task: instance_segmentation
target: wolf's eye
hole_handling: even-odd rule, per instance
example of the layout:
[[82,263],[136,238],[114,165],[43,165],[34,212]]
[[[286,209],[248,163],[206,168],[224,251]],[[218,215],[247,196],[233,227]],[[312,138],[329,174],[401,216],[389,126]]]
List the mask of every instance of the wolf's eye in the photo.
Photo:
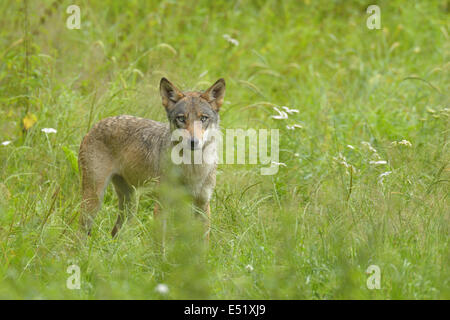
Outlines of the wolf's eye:
[[178,122],[179,121],[181,123],[185,123],[185,116],[181,115],[182,116],[179,116],[176,118]]
[[207,121],[208,119],[208,117],[207,116],[203,116],[202,115],[201,120],[203,123]]

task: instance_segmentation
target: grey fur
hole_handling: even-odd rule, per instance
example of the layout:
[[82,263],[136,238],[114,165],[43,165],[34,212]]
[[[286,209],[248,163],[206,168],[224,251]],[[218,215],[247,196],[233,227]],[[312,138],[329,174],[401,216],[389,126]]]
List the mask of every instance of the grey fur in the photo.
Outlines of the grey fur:
[[[124,115],[104,119],[97,123],[84,138],[81,144],[79,154],[79,167],[81,172],[82,186],[82,212],[80,218],[80,223],[89,234],[93,220],[100,207],[103,200],[104,191],[111,180],[118,196],[120,213],[112,233],[114,237],[124,222],[126,207],[130,204],[134,188],[138,188],[150,180],[164,178],[164,165],[168,160],[169,151],[172,144],[171,139],[172,131],[178,128],[185,128],[193,140],[194,133],[199,135],[198,139],[202,149],[215,141],[203,141],[205,131],[211,128],[217,128],[219,123],[219,110],[222,103],[226,84],[222,78],[204,92],[182,92],[166,79],[162,78],[160,86],[161,96],[170,123],[161,123],[153,120]],[[216,182],[216,164],[203,164],[181,164],[182,180],[190,191],[195,205],[206,212],[210,216],[209,202]],[[201,130],[193,130],[194,123],[199,126]],[[184,122],[180,121],[180,115],[184,115]]]

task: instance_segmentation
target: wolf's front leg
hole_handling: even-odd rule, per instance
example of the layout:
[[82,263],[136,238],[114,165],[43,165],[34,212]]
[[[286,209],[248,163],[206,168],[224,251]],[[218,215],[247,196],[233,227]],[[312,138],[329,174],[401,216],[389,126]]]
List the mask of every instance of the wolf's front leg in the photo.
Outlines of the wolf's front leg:
[[208,243],[209,241],[211,226],[211,219],[210,206],[210,202],[205,200],[195,199],[194,202],[194,206],[201,210],[204,214],[203,218],[205,219],[205,230],[206,228],[205,234],[205,238]]
[[211,229],[211,218],[210,207],[210,203],[208,202],[204,211],[205,211],[207,219],[206,224],[207,231],[206,232],[206,240],[209,244],[210,233]]

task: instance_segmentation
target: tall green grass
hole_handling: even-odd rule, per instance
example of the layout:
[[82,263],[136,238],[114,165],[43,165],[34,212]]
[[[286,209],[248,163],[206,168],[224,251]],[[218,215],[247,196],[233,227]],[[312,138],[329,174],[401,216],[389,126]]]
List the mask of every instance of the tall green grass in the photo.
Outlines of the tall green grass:
[[[81,30],[68,30],[66,25],[68,1],[27,1],[28,24],[25,20],[24,1],[2,1],[0,27],[0,142],[13,141],[0,149],[0,297],[18,299],[57,298],[228,299],[449,299],[449,290],[449,98],[449,26],[447,1],[380,1],[382,30],[367,29],[367,1],[86,1],[77,1],[81,11]],[[117,214],[117,199],[112,188],[108,189],[91,238],[84,239],[77,228],[81,200],[76,158],[81,139],[95,122],[110,115],[129,114],[165,121],[157,85],[164,75],[184,89],[204,89],[221,76],[227,81],[226,101],[221,111],[222,128],[276,128],[280,130],[280,162],[285,164],[275,176],[260,176],[261,165],[220,165],[212,206],[212,232],[209,247],[204,248],[202,223],[175,197],[169,210],[165,256],[160,252],[161,222],[152,218],[153,198],[149,190],[138,190],[133,219],[127,223],[118,239],[111,239],[109,234]],[[67,267],[74,264],[81,268],[81,290],[67,289]],[[366,268],[377,264],[381,271],[381,290],[368,290]],[[273,120],[274,105],[299,109],[286,120]],[[27,114],[38,121],[25,132],[22,121]],[[158,284],[167,284],[167,294],[154,290]],[[223,38],[224,33],[239,41],[238,47]],[[56,128],[57,134],[41,132],[46,127]],[[285,125],[299,124],[303,127],[288,131]],[[394,142],[407,140],[411,145]]]

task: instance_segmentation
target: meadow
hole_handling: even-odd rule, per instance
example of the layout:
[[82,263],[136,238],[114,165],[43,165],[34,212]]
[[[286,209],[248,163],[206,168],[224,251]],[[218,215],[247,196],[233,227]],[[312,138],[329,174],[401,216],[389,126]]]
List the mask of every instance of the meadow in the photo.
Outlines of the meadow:
[[[210,1],[86,1],[32,1],[0,0],[0,249],[0,298],[13,299],[450,299],[449,206],[450,159],[449,144],[449,1],[376,1],[381,10],[381,29],[367,28],[369,1],[261,1],[222,0]],[[260,175],[261,165],[220,164],[212,204],[212,231],[209,245],[205,247],[201,223],[172,189],[165,192],[172,204],[168,213],[165,254],[160,249],[161,224],[152,217],[154,201],[150,187],[137,191],[134,215],[115,240],[109,234],[118,213],[117,198],[111,185],[108,189],[91,238],[82,237],[78,222],[81,200],[77,156],[81,139],[99,119],[124,113],[166,122],[158,87],[161,77],[166,77],[183,89],[205,89],[222,76],[227,82],[225,102],[220,112],[222,128],[280,129],[279,172],[274,175]],[[68,29],[66,8],[74,3],[80,7],[80,29]],[[381,276],[379,289],[368,288],[368,266],[378,266]],[[80,267],[80,290],[66,287],[72,264]],[[274,119],[283,106],[299,111],[287,114],[287,119]]]

